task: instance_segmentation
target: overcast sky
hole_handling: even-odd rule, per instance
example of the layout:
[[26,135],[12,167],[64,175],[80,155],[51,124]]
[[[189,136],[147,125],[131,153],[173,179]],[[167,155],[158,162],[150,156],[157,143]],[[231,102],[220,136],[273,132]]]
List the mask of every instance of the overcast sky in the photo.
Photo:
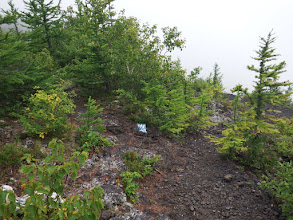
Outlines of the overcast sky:
[[[282,74],[282,80],[289,80],[293,82],[293,2],[292,0],[247,0],[243,1],[237,0],[135,0],[115,0],[114,5],[116,12],[125,9],[126,16],[133,16],[138,18],[142,23],[157,24],[159,28],[167,26],[177,26],[186,40],[186,48],[182,51],[177,51],[173,54],[174,59],[178,58],[181,60],[183,68],[189,73],[195,67],[199,66],[203,67],[202,76],[207,77],[212,70],[215,62],[217,62],[223,75],[223,82],[227,92],[239,83],[251,89],[255,74],[247,69],[247,66],[255,62],[250,58],[255,56],[255,50],[258,50],[259,40],[260,36],[265,37],[273,29],[276,34],[277,40],[273,45],[277,50],[275,51],[281,55],[278,59],[279,62],[285,60],[287,64],[287,72]],[[63,6],[67,6],[73,4],[75,0],[63,0]],[[6,9],[7,0],[1,0],[1,7]],[[14,0],[17,7],[22,8],[21,0]]]

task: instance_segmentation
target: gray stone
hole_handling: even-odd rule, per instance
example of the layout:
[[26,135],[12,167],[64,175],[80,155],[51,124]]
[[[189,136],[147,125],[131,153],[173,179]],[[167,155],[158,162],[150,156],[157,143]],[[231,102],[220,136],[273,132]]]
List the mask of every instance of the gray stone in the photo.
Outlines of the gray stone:
[[85,182],[83,183],[82,183],[81,187],[85,189],[90,189],[91,188],[91,184]]
[[121,126],[118,120],[109,120],[107,121],[108,123],[107,127],[106,125],[107,130],[111,131],[114,134],[119,134],[123,132],[124,130]]
[[105,136],[108,140],[113,142],[114,143],[118,143],[118,138],[115,136],[108,135],[110,136]]
[[15,131],[10,127],[6,127],[4,128],[0,128],[0,140],[8,140],[14,136]]
[[136,209],[131,209],[131,211],[123,214],[124,215],[115,216],[117,217],[112,218],[112,220],[150,220],[151,218],[151,217],[144,213]]
[[98,178],[94,178],[91,182],[92,187],[99,186],[103,185],[102,184],[102,180],[101,182]]
[[114,159],[110,157],[105,157],[107,158],[103,158],[99,161],[101,162],[99,166],[99,170],[104,171],[106,171],[121,168],[119,167],[123,166],[123,162],[121,158]]
[[231,182],[234,177],[232,174],[228,174],[224,176],[225,181],[227,182]]
[[132,208],[134,208],[133,204],[126,202],[122,204],[124,205],[121,207],[121,210],[124,212],[130,212]]
[[100,220],[109,220],[112,216],[112,212],[108,211],[103,211],[101,215]]
[[210,122],[215,123],[227,123],[232,122],[232,120],[224,115],[225,114],[220,114],[215,112],[211,117],[210,120]]
[[16,197],[16,202],[21,204],[19,205],[22,207],[26,206],[25,205],[26,200],[30,197],[27,195],[25,195],[21,197]]
[[95,164],[94,160],[90,159],[87,159],[84,164],[81,168],[81,170],[89,170],[93,168]]
[[32,148],[34,145],[34,144],[33,140],[29,140],[31,139],[27,140],[26,141],[24,145],[28,148]]
[[163,214],[159,213],[161,214],[157,214],[159,215],[154,219],[159,220],[170,220],[170,219],[167,215]]
[[120,187],[114,185],[110,185],[106,184],[107,185],[103,185],[102,188],[104,191],[103,198],[104,204],[106,209],[110,209],[117,205],[121,205],[127,201],[126,195]]

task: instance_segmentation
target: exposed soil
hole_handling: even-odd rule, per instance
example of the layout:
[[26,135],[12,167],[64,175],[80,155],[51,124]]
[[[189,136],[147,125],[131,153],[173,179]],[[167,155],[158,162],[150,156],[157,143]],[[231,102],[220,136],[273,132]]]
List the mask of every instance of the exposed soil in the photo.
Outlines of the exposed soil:
[[[280,210],[269,194],[260,190],[258,186],[260,184],[257,176],[249,171],[244,171],[234,163],[222,157],[216,150],[217,147],[202,135],[198,133],[188,134],[182,143],[159,134],[155,129],[148,129],[147,135],[140,135],[133,131],[136,125],[134,123],[126,121],[125,116],[115,111],[115,114],[109,114],[105,116],[112,120],[118,120],[123,128],[121,133],[116,136],[120,142],[115,147],[113,151],[122,147],[131,146],[151,150],[155,153],[161,155],[163,160],[157,164],[157,168],[155,173],[145,178],[140,184],[140,202],[135,206],[142,211],[167,214],[170,218],[175,220],[188,219],[257,219],[285,219],[280,216]],[[212,129],[211,133],[218,135],[220,129]]]
[[[99,158],[110,156],[120,161],[119,155],[128,150],[137,149],[153,152],[162,156],[162,161],[158,162],[154,173],[146,177],[140,182],[139,193],[140,199],[138,203],[134,206],[143,212],[147,213],[155,219],[159,219],[157,214],[160,213],[167,215],[170,219],[178,220],[199,219],[205,220],[222,219],[241,219],[245,220],[254,219],[265,220],[272,219],[282,219],[280,210],[271,196],[266,192],[259,190],[260,178],[255,174],[222,157],[216,150],[217,146],[212,143],[201,133],[188,133],[182,142],[159,133],[155,128],[147,128],[148,134],[142,134],[137,131],[136,123],[128,120],[120,107],[105,107],[102,118],[106,120],[107,130],[104,134],[115,139],[115,147],[108,149],[100,153]],[[91,170],[82,170],[74,186],[90,180],[96,176],[104,175],[101,179],[102,182],[109,182],[116,184],[119,179],[119,172],[125,168],[116,169],[117,175],[107,176],[107,173],[99,171],[99,165]],[[209,134],[220,135],[222,127],[215,127],[209,130]],[[77,112],[84,112],[85,108],[79,105],[77,105]],[[0,184],[14,184],[11,182],[5,182],[7,179],[1,179]],[[286,110],[286,116],[293,116],[292,110]],[[17,179],[16,171],[10,175]],[[78,114],[74,114],[71,119],[76,118]],[[111,128],[114,121],[116,126]]]

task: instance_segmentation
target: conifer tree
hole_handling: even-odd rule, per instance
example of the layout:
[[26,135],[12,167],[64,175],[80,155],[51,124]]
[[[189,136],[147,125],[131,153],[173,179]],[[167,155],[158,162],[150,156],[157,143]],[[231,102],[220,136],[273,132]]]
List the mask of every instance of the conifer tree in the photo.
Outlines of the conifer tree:
[[212,83],[214,87],[217,87],[222,86],[221,83],[222,85],[221,80],[222,82],[222,77],[219,66],[216,62],[214,65],[212,76]]
[[251,65],[246,68],[257,73],[255,77],[257,79],[256,83],[254,87],[255,89],[250,99],[251,103],[254,107],[256,112],[256,119],[262,119],[265,107],[268,103],[275,104],[287,97],[289,95],[280,93],[278,88],[285,86],[288,86],[292,83],[286,82],[278,82],[281,73],[285,72],[285,67],[286,65],[285,60],[278,64],[271,64],[270,61],[275,61],[277,56],[280,55],[275,53],[275,49],[271,47],[271,44],[274,43],[276,38],[274,37],[272,32],[270,32],[266,39],[261,36],[260,49],[256,52],[258,57],[252,58],[260,63],[258,68],[253,65]]
[[3,114],[7,107],[19,101],[19,94],[23,94],[24,92],[22,89],[25,84],[27,85],[30,79],[28,71],[31,61],[27,57],[31,54],[28,54],[28,45],[17,39],[16,35],[10,32],[3,33],[0,27],[0,98],[0,114]]
[[[280,88],[284,86],[288,86],[292,84],[288,82],[278,82],[281,73],[283,73],[286,64],[284,61],[278,64],[271,64],[271,61],[275,61],[278,54],[275,53],[275,49],[270,46],[276,40],[271,31],[266,38],[261,38],[260,50],[256,51],[257,55],[254,59],[259,62],[259,68],[252,65],[248,66],[248,69],[257,73],[255,85],[255,89],[250,95],[245,88],[244,90],[240,84],[234,90],[234,92],[239,92],[233,102],[234,123],[228,126],[228,127],[223,133],[224,137],[214,137],[210,139],[217,144],[221,144],[223,146],[218,151],[225,154],[230,157],[235,159],[242,154],[242,162],[243,162],[252,166],[260,167],[265,169],[272,164],[276,162],[276,149],[279,144],[276,137],[280,134],[280,132],[275,123],[281,120],[274,116],[269,112],[271,109],[269,104],[274,105],[279,104],[282,100],[287,99],[290,94],[282,94]],[[242,108],[243,110],[238,113],[237,103],[240,103],[240,96],[248,97],[249,101]]]
[[[15,7],[15,6],[11,0],[8,3],[8,4],[10,7],[10,9],[8,10],[3,10],[2,8],[2,11],[5,15],[5,17],[4,17],[2,22],[0,22],[0,24],[3,23],[9,24],[13,24],[15,29],[15,32],[19,35],[18,23],[19,15],[20,17],[19,13]],[[0,21],[1,21],[1,17],[0,16]]]
[[31,30],[30,35],[32,45],[40,51],[45,46],[52,54],[53,48],[53,40],[57,38],[60,33],[58,29],[60,25],[61,19],[61,13],[60,6],[61,0],[59,0],[58,4],[54,6],[52,0],[47,3],[43,0],[29,0],[24,2],[26,7],[26,11],[22,12],[21,19],[27,26]]

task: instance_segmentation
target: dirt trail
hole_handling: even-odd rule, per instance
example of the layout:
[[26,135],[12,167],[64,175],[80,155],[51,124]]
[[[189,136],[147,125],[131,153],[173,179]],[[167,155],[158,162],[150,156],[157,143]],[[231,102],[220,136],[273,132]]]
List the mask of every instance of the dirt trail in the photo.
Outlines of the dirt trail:
[[[202,220],[217,219],[243,219],[247,220],[252,219],[285,219],[280,214],[280,210],[269,195],[258,188],[259,183],[256,176],[253,173],[240,169],[232,162],[223,158],[220,154],[216,152],[216,146],[201,135],[197,134],[188,134],[183,144],[175,140],[158,134],[157,130],[148,128],[148,135],[142,135],[135,132],[135,123],[127,121],[122,114],[117,112],[111,114],[105,115],[105,119],[110,120],[116,120],[122,127],[120,134],[111,134],[116,136],[119,141],[111,152],[124,148],[135,147],[141,149],[146,149],[161,155],[163,160],[158,163],[156,171],[153,175],[147,176],[140,184],[139,192],[140,196],[140,201],[135,207],[142,211],[150,214],[157,213],[163,213],[175,220],[202,219]],[[217,128],[213,132],[218,133]]]

